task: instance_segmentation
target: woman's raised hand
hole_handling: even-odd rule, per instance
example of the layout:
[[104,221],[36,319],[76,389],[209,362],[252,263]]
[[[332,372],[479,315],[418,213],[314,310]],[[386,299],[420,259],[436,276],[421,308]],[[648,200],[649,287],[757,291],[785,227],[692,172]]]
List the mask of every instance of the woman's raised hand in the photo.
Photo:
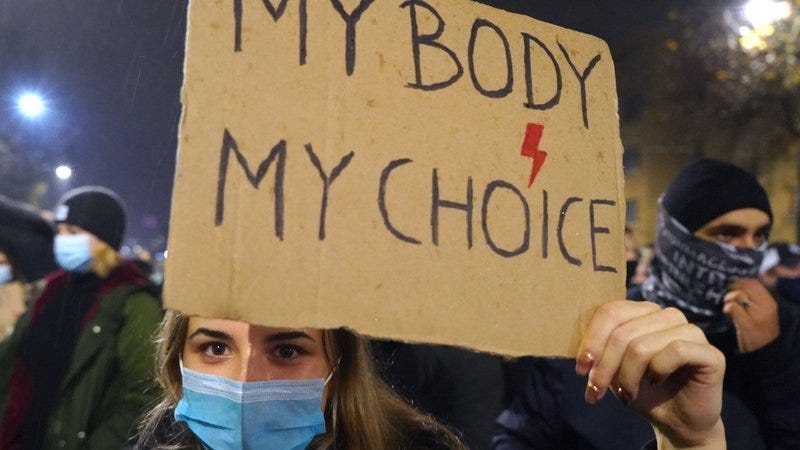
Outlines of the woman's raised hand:
[[596,312],[586,330],[579,347],[576,370],[580,375],[588,375],[585,399],[592,404],[611,391],[623,402],[647,418],[654,427],[660,448],[725,448],[724,430],[720,416],[725,359],[723,354],[709,343],[700,329],[689,323],[679,310],[672,308],[662,309],[657,305],[645,302],[619,301],[602,305]]

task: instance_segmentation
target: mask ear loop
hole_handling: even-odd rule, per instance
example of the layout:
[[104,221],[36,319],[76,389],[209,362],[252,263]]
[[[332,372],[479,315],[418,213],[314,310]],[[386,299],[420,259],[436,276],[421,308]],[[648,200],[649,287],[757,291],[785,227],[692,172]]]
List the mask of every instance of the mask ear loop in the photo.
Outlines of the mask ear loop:
[[323,385],[325,387],[328,383],[333,377],[341,362],[342,356],[340,355],[336,363],[332,368],[331,371],[325,379]]

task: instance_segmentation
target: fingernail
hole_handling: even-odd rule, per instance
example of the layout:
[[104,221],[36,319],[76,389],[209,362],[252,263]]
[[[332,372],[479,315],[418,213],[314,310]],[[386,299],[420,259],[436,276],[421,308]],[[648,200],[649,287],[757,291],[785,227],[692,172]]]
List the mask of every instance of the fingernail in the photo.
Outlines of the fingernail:
[[622,403],[626,405],[627,406],[629,406],[632,401],[632,395],[626,391],[626,390],[619,386],[616,390],[616,395]]
[[585,352],[576,359],[576,365],[575,370],[578,375],[585,376],[589,373],[594,363],[594,358],[592,354],[588,352]]
[[585,393],[585,401],[593,406],[598,400],[600,392],[599,388],[590,381],[589,381],[586,388]]

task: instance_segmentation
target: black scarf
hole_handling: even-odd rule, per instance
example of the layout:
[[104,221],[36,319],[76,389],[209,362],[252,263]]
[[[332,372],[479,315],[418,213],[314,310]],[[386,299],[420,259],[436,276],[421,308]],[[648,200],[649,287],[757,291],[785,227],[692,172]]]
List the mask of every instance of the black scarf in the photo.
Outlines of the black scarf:
[[697,325],[707,333],[723,332],[731,328],[732,324],[722,312],[724,296],[731,282],[741,278],[757,278],[765,246],[759,249],[741,248],[726,244],[708,241],[695,236],[661,207],[659,212],[655,248],[655,257],[650,275],[641,287],[644,298],[666,307],[676,307],[682,311],[690,322]]
[[58,392],[65,376],[81,331],[84,316],[95,300],[100,286],[103,280],[92,273],[77,275],[72,273],[60,290],[55,291],[32,321],[23,341],[22,359],[26,364],[33,383],[32,397],[26,409],[22,425],[22,449],[37,449],[42,447],[49,417],[59,397]]

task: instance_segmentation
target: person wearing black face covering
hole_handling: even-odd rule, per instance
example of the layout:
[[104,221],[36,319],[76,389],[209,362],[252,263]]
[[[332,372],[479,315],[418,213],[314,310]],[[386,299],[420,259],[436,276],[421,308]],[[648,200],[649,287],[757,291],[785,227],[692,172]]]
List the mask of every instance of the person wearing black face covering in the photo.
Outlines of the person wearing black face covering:
[[[734,165],[709,159],[701,159],[684,168],[673,180],[660,200],[654,258],[648,280],[628,291],[628,298],[648,300],[663,306],[679,309],[693,323],[702,329],[709,341],[725,354],[727,365],[724,387],[722,415],[729,448],[756,449],[800,448],[800,329],[800,317],[795,309],[782,307],[757,278],[772,221],[772,212],[766,192],[753,176]],[[499,416],[493,444],[497,450],[541,448],[638,449],[632,442],[646,442],[652,434],[647,425],[630,414],[614,399],[604,398],[592,408],[584,407],[573,391],[581,379],[574,374],[568,361],[538,359],[533,365],[531,379],[509,408]]]

